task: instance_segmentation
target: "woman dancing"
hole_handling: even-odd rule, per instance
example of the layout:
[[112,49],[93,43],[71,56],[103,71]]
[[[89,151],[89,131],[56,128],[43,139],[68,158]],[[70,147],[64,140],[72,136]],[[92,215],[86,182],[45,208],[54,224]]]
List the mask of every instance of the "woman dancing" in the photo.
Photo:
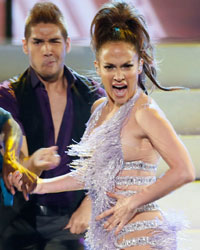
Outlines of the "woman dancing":
[[[104,5],[94,17],[91,27],[92,44],[96,57],[95,66],[107,93],[107,97],[97,100],[93,106],[93,112],[87,126],[86,130],[80,143],[71,146],[68,151],[70,155],[79,157],[71,163],[75,170],[71,173],[54,179],[38,179],[38,183],[34,192],[39,194],[72,190],[87,189],[92,202],[92,218],[85,238],[91,250],[115,250],[119,249],[136,250],[146,250],[154,249],[173,250],[177,249],[176,233],[180,228],[179,222],[169,219],[167,215],[163,214],[155,201],[186,183],[193,181],[195,177],[193,165],[186,149],[176,134],[173,128],[153,99],[149,97],[145,86],[146,76],[159,88],[163,90],[174,90],[178,88],[165,88],[159,85],[155,77],[156,73],[153,49],[144,19],[138,13],[135,8],[123,2],[115,2]],[[169,164],[169,169],[162,178],[156,179],[156,172],[160,156]],[[12,180],[20,188],[20,176],[14,176]]]

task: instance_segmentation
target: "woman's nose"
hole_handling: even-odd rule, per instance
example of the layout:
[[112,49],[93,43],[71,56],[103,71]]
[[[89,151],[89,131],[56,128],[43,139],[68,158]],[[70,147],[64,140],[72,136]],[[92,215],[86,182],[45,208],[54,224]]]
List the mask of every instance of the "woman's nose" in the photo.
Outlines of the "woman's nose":
[[114,80],[118,82],[122,82],[120,81],[124,80],[125,77],[124,76],[123,72],[120,70],[116,70],[114,77]]

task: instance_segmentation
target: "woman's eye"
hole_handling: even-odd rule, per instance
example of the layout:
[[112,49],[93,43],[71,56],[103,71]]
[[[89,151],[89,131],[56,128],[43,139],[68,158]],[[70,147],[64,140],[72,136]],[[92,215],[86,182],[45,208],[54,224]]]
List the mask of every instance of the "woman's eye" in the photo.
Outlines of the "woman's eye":
[[133,67],[133,64],[126,64],[122,66],[125,68],[129,68]]
[[103,67],[106,69],[113,69],[115,67],[112,65],[107,65]]

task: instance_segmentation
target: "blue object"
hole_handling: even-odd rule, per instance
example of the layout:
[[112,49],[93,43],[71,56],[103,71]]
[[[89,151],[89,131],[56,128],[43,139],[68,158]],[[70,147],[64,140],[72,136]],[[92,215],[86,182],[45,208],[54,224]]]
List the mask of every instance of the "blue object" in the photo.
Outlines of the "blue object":
[[114,27],[114,30],[117,32],[121,31],[120,30],[120,28],[118,27]]
[[[7,189],[1,176],[0,179],[0,187],[2,191],[3,201],[5,206],[12,206],[13,204],[13,196]],[[0,133],[2,132],[2,128],[3,126],[11,116],[10,113],[5,110],[1,108],[0,109]],[[2,171],[3,161],[3,157],[0,153],[0,175]]]
[[[2,191],[3,201],[5,206],[13,206],[13,195],[8,191],[2,178],[1,176],[0,178],[0,187]],[[2,171],[3,158],[1,154],[0,155],[0,174]]]
[[13,206],[13,195],[9,192],[5,186],[4,182],[2,178],[0,178],[0,184],[2,192],[4,205],[7,206]]

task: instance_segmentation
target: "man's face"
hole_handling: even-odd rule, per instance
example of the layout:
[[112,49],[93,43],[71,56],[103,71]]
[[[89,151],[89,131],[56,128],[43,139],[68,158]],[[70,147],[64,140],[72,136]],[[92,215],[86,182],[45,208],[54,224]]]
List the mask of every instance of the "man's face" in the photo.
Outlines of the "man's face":
[[60,28],[57,25],[49,23],[39,23],[31,28],[31,34],[28,40],[23,40],[23,49],[25,53],[29,56],[29,62],[31,66],[42,79],[48,82],[52,82],[57,80],[62,77],[63,71],[64,61],[66,53],[70,48],[70,42],[68,38],[66,41],[62,35]]

